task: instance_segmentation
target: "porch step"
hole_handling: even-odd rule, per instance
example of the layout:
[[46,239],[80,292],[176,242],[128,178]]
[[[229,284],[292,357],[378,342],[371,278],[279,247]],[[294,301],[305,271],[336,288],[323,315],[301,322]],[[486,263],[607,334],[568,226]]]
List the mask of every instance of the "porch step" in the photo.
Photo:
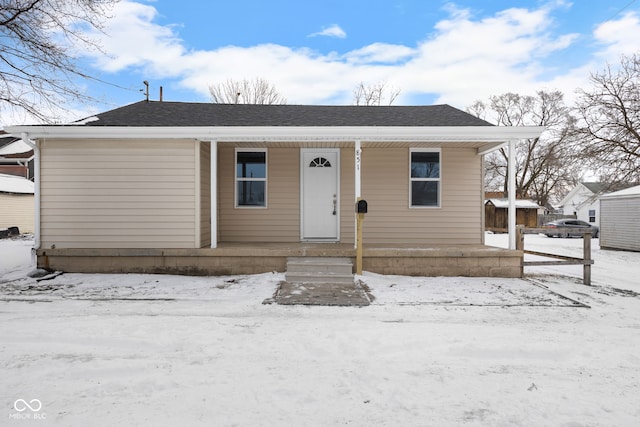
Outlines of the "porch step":
[[353,264],[349,258],[321,257],[291,257],[287,259],[287,269],[285,275],[285,280],[289,283],[314,283],[353,284]]

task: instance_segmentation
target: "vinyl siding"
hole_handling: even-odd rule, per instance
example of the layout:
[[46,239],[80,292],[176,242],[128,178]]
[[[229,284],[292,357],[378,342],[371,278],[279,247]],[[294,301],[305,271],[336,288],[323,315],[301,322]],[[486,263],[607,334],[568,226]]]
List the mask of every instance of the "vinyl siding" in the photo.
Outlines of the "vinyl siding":
[[0,193],[0,229],[17,226],[21,233],[34,233],[34,194],[10,194]]
[[635,197],[607,198],[601,199],[600,204],[600,238],[599,243],[602,248],[621,249],[625,250],[640,251],[640,227],[637,226],[640,222],[640,196]]
[[[405,243],[420,245],[431,244],[482,244],[482,218],[483,213],[481,157],[471,148],[442,148],[441,208],[409,208],[409,147],[397,148],[363,148],[362,169],[362,197],[368,201],[369,211],[364,220],[364,243],[392,244]],[[300,148],[268,148],[267,208],[234,208],[234,147],[221,146],[219,150],[219,233],[221,242],[300,242]],[[341,152],[340,201],[340,242],[349,243],[354,241],[355,227],[354,148],[342,148]]]
[[227,146],[220,146],[218,151],[219,187],[219,234],[221,242],[300,242],[300,210],[299,149],[285,148],[268,148],[267,153],[267,208],[235,208],[234,192],[235,188],[235,151],[233,147]]
[[363,149],[362,168],[362,196],[368,203],[368,211],[363,226],[363,239],[365,243],[452,244],[480,244],[482,237],[482,182],[481,159],[473,149],[447,148],[441,150],[441,206],[437,208],[411,208],[409,198],[409,148],[387,149],[369,148]]
[[51,140],[41,142],[41,231],[42,247],[71,248],[193,248],[196,244],[196,183],[197,144],[192,141],[164,140],[131,140],[121,141],[109,140],[73,141]]

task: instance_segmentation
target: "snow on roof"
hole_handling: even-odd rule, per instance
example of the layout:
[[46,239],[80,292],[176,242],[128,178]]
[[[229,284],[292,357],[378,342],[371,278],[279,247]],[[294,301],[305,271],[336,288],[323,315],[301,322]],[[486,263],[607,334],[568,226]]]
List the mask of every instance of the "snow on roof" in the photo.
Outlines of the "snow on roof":
[[[542,208],[532,200],[524,199],[516,199],[515,202],[516,208],[527,209],[537,209]],[[509,204],[508,199],[496,198],[491,198],[486,200],[491,202],[495,207],[500,208],[508,208]]]
[[98,121],[99,121],[99,118],[96,116],[92,116],[70,123],[73,125],[84,125],[91,122]]
[[632,187],[626,189],[603,195],[601,198],[606,198],[629,197],[636,196],[640,195],[640,185]]
[[32,150],[32,148],[22,140],[17,140],[1,148],[0,149],[0,156],[4,156],[13,154],[26,153]]
[[4,174],[0,174],[0,193],[30,194],[34,194],[34,183],[28,179],[18,176],[8,175]]

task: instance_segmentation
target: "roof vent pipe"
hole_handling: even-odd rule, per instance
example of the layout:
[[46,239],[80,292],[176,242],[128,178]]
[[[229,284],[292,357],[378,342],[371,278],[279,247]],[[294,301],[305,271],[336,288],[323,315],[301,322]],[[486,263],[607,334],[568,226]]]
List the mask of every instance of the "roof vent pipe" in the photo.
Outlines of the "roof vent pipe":
[[143,83],[145,86],[146,87],[145,92],[146,102],[149,102],[149,82],[145,80]]
[[164,87],[160,86],[159,91],[159,101],[162,102],[163,100],[163,88]]

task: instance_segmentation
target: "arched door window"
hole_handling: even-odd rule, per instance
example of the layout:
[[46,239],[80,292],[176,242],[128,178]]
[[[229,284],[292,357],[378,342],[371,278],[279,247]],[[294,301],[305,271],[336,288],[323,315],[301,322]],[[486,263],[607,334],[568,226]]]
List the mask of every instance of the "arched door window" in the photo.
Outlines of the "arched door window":
[[316,157],[309,163],[309,167],[331,167],[331,164],[326,158],[322,157]]

